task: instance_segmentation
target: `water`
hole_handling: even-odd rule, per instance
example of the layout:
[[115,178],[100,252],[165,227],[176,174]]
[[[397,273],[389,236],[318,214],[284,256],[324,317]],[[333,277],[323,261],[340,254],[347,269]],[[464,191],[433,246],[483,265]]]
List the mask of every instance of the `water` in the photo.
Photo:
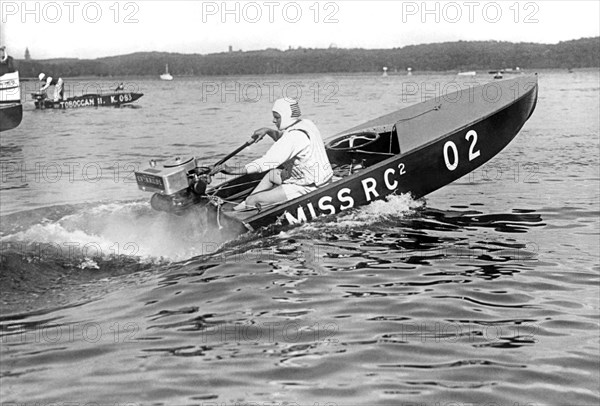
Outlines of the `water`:
[[[2,227],[1,400],[8,403],[189,404],[416,404],[599,404],[599,187],[598,136],[600,132],[599,71],[539,72],[539,106],[516,139],[488,165],[419,201],[403,195],[332,219],[325,219],[269,236],[249,234],[224,242],[213,230],[200,231],[191,218],[174,218],[151,211],[147,195],[133,184],[132,171],[150,159],[195,154],[212,163],[244,142],[253,129],[270,124],[270,89],[278,97],[285,85],[290,95],[301,85],[303,109],[327,136],[416,101],[434,91],[449,89],[456,76],[302,76],[177,79],[168,83],[150,80],[130,81],[146,95],[132,107],[37,112],[28,105],[19,128],[2,134],[0,156],[2,166],[1,213]],[[267,140],[239,154],[239,162],[253,158],[270,146]],[[403,98],[407,86],[420,91]]]

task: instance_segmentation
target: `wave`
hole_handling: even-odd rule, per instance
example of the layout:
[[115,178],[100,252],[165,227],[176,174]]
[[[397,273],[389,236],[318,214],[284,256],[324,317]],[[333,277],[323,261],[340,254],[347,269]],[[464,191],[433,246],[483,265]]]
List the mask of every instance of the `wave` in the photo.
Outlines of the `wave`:
[[0,260],[0,281],[4,311],[10,313],[25,309],[50,308],[100,297],[107,291],[139,282],[146,273],[155,274],[165,271],[173,262],[203,254],[203,250],[217,250],[217,243],[202,241],[210,237],[209,228],[197,228],[198,222],[190,216],[174,217],[154,212],[147,202],[124,202],[126,203],[62,205],[20,212],[2,217],[3,234],[0,238],[1,251]]
[[[171,264],[198,263],[212,258],[235,257],[249,253],[280,255],[294,255],[314,248],[315,244],[329,244],[352,251],[355,243],[358,254],[362,254],[362,245],[368,242],[369,247],[390,250],[402,256],[402,262],[423,263],[453,255],[474,257],[494,262],[496,267],[509,260],[535,257],[537,251],[534,246],[497,236],[491,240],[466,234],[467,230],[491,228],[502,233],[524,233],[530,228],[544,225],[540,215],[526,210],[517,210],[512,213],[486,214],[471,209],[447,211],[428,208],[424,199],[414,200],[408,195],[393,195],[387,199],[356,209],[267,235],[257,232],[244,234],[235,238],[221,233],[216,224],[207,224],[202,208],[192,210],[182,217],[153,211],[147,202],[120,202],[105,204],[64,205],[21,212],[2,217],[4,233],[0,238],[2,247],[3,285],[9,291],[35,291],[51,282],[77,275],[95,279],[118,276],[149,269],[160,271]],[[347,247],[343,241],[352,243]]]
[[380,226],[387,226],[398,223],[396,222],[413,217],[423,210],[426,205],[425,199],[413,200],[409,193],[399,195],[390,195],[386,199],[375,201],[368,205],[341,213],[334,216],[328,216],[303,225],[290,231],[293,234],[311,234],[325,230],[336,232],[341,232],[353,230],[367,229]]
[[18,213],[2,217],[3,230],[0,242],[6,247],[8,243],[13,247],[20,246],[22,251],[27,252],[33,249],[44,252],[52,252],[71,258],[79,257],[81,268],[94,267],[93,258],[129,257],[140,262],[173,262],[215,251],[223,241],[219,238],[215,225],[206,224],[201,213],[191,211],[186,215],[177,217],[153,211],[147,202],[120,202],[107,204],[90,204],[57,206]]

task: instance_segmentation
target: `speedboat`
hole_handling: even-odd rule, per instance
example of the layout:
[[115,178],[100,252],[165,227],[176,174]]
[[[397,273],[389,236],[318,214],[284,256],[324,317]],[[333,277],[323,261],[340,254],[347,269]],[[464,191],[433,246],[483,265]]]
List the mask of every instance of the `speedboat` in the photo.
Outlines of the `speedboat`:
[[21,123],[23,114],[21,99],[19,76],[19,72],[10,72],[0,76],[0,131],[6,131],[15,128]]
[[98,94],[86,94],[79,96],[70,97],[63,100],[55,101],[47,97],[46,93],[42,92],[31,93],[36,109],[69,109],[87,107],[118,106],[136,101],[143,96],[143,93],[129,92],[117,92]]
[[[537,75],[523,76],[514,79],[497,81],[474,87],[467,87],[399,110],[348,129],[325,140],[325,147],[335,175],[331,182],[308,194],[272,206],[240,211],[232,209],[251,193],[264,174],[252,174],[235,177],[212,187],[209,175],[210,168],[202,165],[201,160],[193,157],[177,157],[161,164],[152,160],[149,167],[135,173],[137,185],[143,191],[152,192],[151,205],[156,210],[180,215],[195,207],[204,207],[208,220],[237,233],[275,226],[285,226],[298,224],[366,205],[394,194],[410,193],[413,198],[420,198],[466,175],[490,160],[509,144],[533,113],[537,102],[538,88]],[[253,142],[249,141],[231,154],[226,159]]]

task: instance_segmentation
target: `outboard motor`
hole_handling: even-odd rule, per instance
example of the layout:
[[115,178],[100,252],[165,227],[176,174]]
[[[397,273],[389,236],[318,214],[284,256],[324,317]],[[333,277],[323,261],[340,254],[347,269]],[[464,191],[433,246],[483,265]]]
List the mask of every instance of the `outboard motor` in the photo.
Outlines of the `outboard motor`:
[[158,167],[155,160],[150,160],[150,167],[136,172],[135,176],[139,189],[149,192],[155,192],[150,201],[152,208],[158,211],[163,211],[179,215],[189,207],[199,202],[206,193],[206,189],[211,180],[209,174],[211,168],[198,166],[194,157],[177,157],[163,163],[162,168]]
[[43,108],[44,106],[44,101],[47,97],[46,93],[42,92],[38,92],[34,93],[31,93],[31,95],[34,100],[34,104],[36,108]]

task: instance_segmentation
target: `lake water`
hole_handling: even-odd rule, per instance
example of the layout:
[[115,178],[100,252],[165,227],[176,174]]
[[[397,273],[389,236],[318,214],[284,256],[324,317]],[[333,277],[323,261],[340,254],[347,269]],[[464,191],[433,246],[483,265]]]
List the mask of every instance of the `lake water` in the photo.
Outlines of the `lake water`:
[[[303,113],[317,123],[325,137],[415,102],[455,89],[455,75],[331,75],[201,78],[177,78],[172,82],[142,79],[124,82],[145,95],[131,107],[36,112],[27,93],[22,125],[1,135],[1,337],[0,396],[4,404],[216,405],[229,404],[375,405],[402,404],[460,405],[596,405],[599,401],[599,237],[600,191],[599,187],[600,79],[599,70],[573,72],[540,71],[538,107],[515,140],[493,160],[470,175],[416,202],[406,195],[269,236],[250,234],[225,242],[213,232],[199,232],[189,218],[156,213],[149,206],[150,195],[138,190],[131,173],[152,158],[195,155],[211,164],[246,141],[254,128],[271,125],[270,107],[274,97],[300,95]],[[117,81],[69,81],[66,93],[114,87]],[[266,140],[240,153],[232,162],[245,162],[266,151],[271,142]],[[488,82],[490,77],[480,75],[460,81]],[[23,82],[24,94],[35,90],[32,83]]]

